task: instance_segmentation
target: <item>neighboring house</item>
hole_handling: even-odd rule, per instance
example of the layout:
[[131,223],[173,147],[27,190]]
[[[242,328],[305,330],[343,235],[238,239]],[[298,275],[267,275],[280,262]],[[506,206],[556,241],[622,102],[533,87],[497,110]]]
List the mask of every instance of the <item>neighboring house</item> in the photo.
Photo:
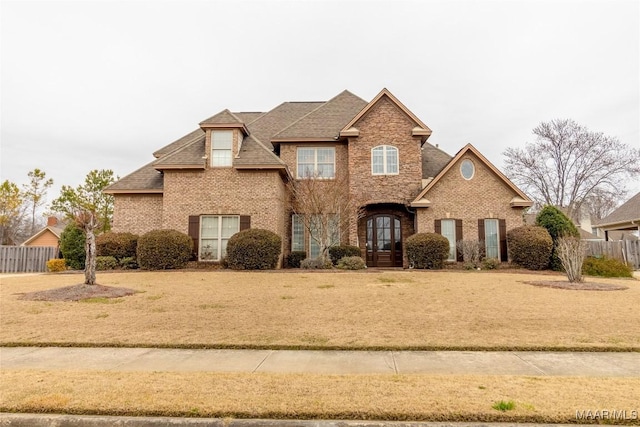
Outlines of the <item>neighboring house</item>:
[[[506,231],[522,224],[523,209],[532,205],[532,201],[469,143],[453,157],[426,142],[432,131],[387,90],[383,89],[372,101],[367,102],[347,91],[325,102],[286,102],[265,113],[235,113],[225,110],[201,122],[199,128],[155,152],[156,159],[105,189],[115,197],[113,231],[141,234],[153,229],[170,228],[189,234],[193,239],[199,260],[219,261],[224,255],[228,239],[236,232],[251,227],[271,230],[283,237],[283,255],[295,250],[305,250],[310,257],[318,256],[319,248],[303,228],[299,217],[292,215],[286,182],[314,175],[318,179],[348,178],[351,197],[359,207],[358,211],[341,213],[350,217],[343,242],[359,246],[368,265],[381,267],[408,266],[403,243],[415,232],[438,232],[447,237],[454,247],[457,240],[480,240],[485,241],[487,256],[507,260]],[[451,261],[457,258],[456,250],[451,251]]]
[[59,243],[60,237],[65,228],[56,217],[49,217],[47,221],[47,226],[36,233],[20,245],[23,246],[46,246],[59,248]]
[[605,240],[636,240],[638,237],[630,233],[640,234],[640,191],[606,217],[597,222],[596,227],[604,233]]

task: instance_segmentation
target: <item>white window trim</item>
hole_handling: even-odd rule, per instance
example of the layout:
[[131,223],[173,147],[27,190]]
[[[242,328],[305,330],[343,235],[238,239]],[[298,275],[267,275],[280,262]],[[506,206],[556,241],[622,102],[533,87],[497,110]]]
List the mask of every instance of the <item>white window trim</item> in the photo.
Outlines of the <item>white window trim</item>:
[[484,223],[485,231],[484,229],[485,237],[485,256],[487,257],[488,248],[487,229],[487,221],[495,221],[496,227],[496,242],[497,256],[492,258],[500,260],[501,256],[500,237],[500,223],[499,219],[493,218],[485,218]]
[[[475,165],[473,161],[469,159],[463,159],[461,163],[460,164],[460,173],[463,178],[464,179],[468,181],[474,178],[475,174]],[[465,162],[469,162],[470,163],[472,168],[471,172],[472,172],[470,177],[469,178],[465,177],[463,172],[462,169]]]
[[453,224],[453,242],[449,241],[449,246],[450,248],[449,255],[446,261],[451,262],[455,262],[457,259],[457,248],[456,244],[457,240],[456,229],[456,219],[440,219],[440,228],[441,234],[449,240],[447,236],[444,236],[443,229],[443,225],[445,221]]
[[[372,175],[380,176],[383,175],[399,175],[399,148],[389,145],[379,145],[371,149],[371,171]],[[374,172],[374,168],[373,157],[374,150],[378,149],[383,147],[383,173],[378,172]],[[397,162],[396,166],[397,172],[388,172],[387,149],[391,149],[395,150]]]
[[[296,175],[297,179],[305,179],[310,178],[328,180],[335,179],[336,173],[336,152],[335,147],[331,146],[298,146],[296,149]],[[331,177],[316,176],[318,169],[318,149],[333,149],[333,176]],[[300,176],[301,171],[299,166],[299,162],[298,151],[301,149],[314,149],[314,177]]]
[[[221,254],[222,256],[222,217],[229,217],[238,218],[238,232],[240,228],[240,215],[201,215],[200,218],[199,224],[198,257],[198,261],[205,262],[218,262],[222,259]],[[218,258],[214,259],[201,259],[202,237],[202,218],[210,218],[213,217],[218,217],[218,237],[214,240],[216,240]],[[214,239],[206,238],[203,240],[212,240]]]
[[[211,168],[229,168],[233,166],[233,143],[235,138],[236,138],[235,134],[233,130],[210,130],[210,161],[209,163]],[[228,149],[214,149],[214,133],[231,133],[231,147]],[[230,155],[230,159],[229,164],[223,165],[213,165],[214,158],[214,154],[213,156],[214,151],[229,151]]]

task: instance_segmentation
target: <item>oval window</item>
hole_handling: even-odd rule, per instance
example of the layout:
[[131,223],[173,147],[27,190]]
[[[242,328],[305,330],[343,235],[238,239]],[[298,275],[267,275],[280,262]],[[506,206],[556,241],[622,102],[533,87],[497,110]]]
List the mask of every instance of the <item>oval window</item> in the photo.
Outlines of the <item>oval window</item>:
[[466,159],[464,160],[463,160],[460,167],[461,175],[462,175],[464,179],[469,180],[474,176],[474,166],[473,162],[467,159]]

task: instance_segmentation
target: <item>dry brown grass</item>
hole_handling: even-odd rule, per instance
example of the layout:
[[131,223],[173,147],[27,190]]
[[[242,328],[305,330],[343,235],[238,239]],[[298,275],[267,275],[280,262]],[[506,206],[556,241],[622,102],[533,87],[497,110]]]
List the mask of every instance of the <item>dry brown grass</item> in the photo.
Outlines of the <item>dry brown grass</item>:
[[[610,292],[576,291],[536,287],[522,282],[539,280],[541,275],[485,272],[459,272],[379,271],[330,273],[318,272],[283,272],[176,271],[172,272],[139,272],[98,274],[99,284],[131,288],[140,292],[132,296],[115,299],[96,299],[89,302],[43,302],[18,300],[18,294],[76,284],[82,276],[66,274],[4,278],[0,287],[0,344],[124,345],[130,346],[286,348],[552,349],[640,349],[640,282],[632,279],[590,279],[586,280],[629,286],[627,290]],[[543,276],[552,280],[561,276]]]
[[[521,377],[501,376],[363,375],[255,374],[100,372],[9,370],[0,372],[3,393],[0,399],[0,410],[12,412],[43,412],[79,414],[146,415],[254,418],[389,419],[401,420],[504,421],[559,423],[576,423],[576,411],[626,410],[629,419],[638,407],[637,392],[640,387],[640,378]],[[515,402],[514,410],[502,412],[491,407],[501,400]],[[624,422],[638,424],[638,419]]]

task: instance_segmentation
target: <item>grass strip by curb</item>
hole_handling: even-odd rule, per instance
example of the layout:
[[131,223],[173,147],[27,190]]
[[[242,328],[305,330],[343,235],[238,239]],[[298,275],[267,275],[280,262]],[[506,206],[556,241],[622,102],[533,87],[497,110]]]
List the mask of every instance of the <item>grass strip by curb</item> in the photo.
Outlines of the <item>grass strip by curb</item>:
[[196,349],[219,350],[282,350],[315,351],[466,351],[489,352],[497,351],[510,352],[520,351],[543,352],[640,352],[640,346],[624,346],[620,347],[610,346],[603,347],[595,346],[578,347],[574,346],[449,346],[346,346],[308,345],[264,345],[216,343],[212,344],[200,343],[181,344],[177,343],[135,343],[93,342],[0,342],[0,347],[49,347],[72,348],[147,348],[180,349],[191,350]]
[[590,424],[597,425],[601,424],[635,426],[640,425],[640,421],[631,419],[619,420],[577,419],[573,417],[554,416],[512,415],[500,413],[495,415],[468,413],[446,413],[423,415],[410,415],[402,413],[388,413],[384,415],[368,416],[361,411],[345,412],[327,412],[322,414],[301,411],[293,413],[273,411],[258,414],[243,412],[217,412],[203,413],[192,411],[181,412],[177,411],[139,411],[128,410],[118,411],[72,410],[62,412],[58,410],[40,411],[36,408],[26,408],[18,411],[0,406],[0,412],[11,413],[36,414],[55,414],[97,416],[145,417],[155,417],[233,419],[244,419],[249,420],[258,419],[281,420],[333,420],[366,421],[442,422],[514,423],[541,424],[572,424],[581,425]]
[[[57,413],[81,415],[158,416],[209,418],[332,419],[364,420],[514,422],[567,424],[604,422],[614,424],[639,425],[637,400],[634,393],[640,386],[640,378],[601,378],[469,375],[444,376],[432,375],[347,375],[236,373],[194,373],[138,372],[6,370],[0,372],[3,388],[0,404],[0,411],[19,413]],[[626,411],[626,419],[587,419],[576,414],[603,409]],[[513,402],[512,409],[503,411],[493,408],[500,401]]]

